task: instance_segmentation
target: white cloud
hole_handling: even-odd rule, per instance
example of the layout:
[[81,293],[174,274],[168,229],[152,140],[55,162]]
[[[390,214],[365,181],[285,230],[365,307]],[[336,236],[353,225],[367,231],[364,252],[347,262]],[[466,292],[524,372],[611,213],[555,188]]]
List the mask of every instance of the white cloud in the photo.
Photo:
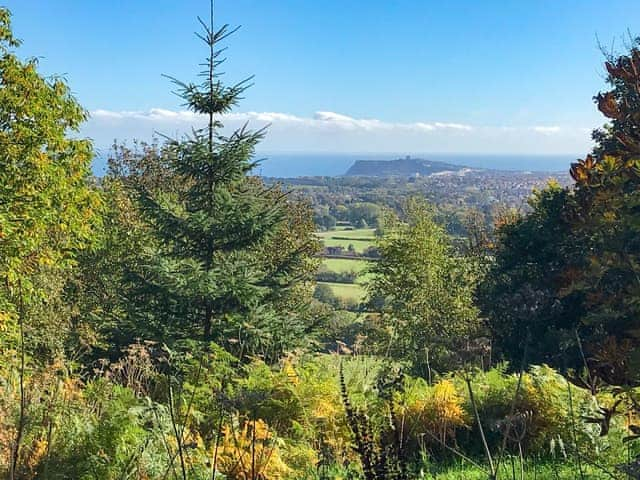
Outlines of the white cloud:
[[[357,118],[336,112],[319,111],[310,116],[301,116],[278,112],[249,112],[228,114],[221,118],[228,130],[237,128],[248,122],[254,130],[269,125],[268,132],[261,146],[262,150],[277,151],[341,152],[396,152],[509,153],[539,154],[552,153],[579,153],[588,151],[590,147],[589,129],[584,127],[549,125],[519,126],[482,126],[440,121],[390,122],[373,118]],[[147,111],[112,111],[101,109],[93,111],[82,133],[92,138],[98,147],[110,145],[113,140],[149,139],[156,134],[179,136],[206,125],[206,117],[192,112],[154,108]]]
[[531,127],[531,130],[537,133],[548,135],[551,134],[556,134],[561,132],[561,127],[557,126],[533,126],[535,127]]
[[468,130],[466,131],[472,130],[472,127],[468,125],[456,123],[445,123],[437,122],[434,124],[436,128],[446,128],[460,130]]
[[[390,123],[375,119],[359,119],[334,112],[318,111],[311,117],[300,117],[290,114],[274,112],[259,112],[233,113],[221,117],[222,121],[240,122],[255,121],[261,123],[281,123],[302,125],[319,128],[333,127],[349,130],[364,130],[368,131],[379,130],[433,131],[438,130],[472,130],[472,126],[456,123],[435,122],[431,123],[418,122],[412,123]],[[91,112],[91,118],[98,122],[102,120],[139,120],[145,122],[162,124],[168,122],[186,122],[198,124],[207,120],[205,116],[196,114],[190,111],[174,111],[157,108],[146,111],[111,111],[99,109]]]
[[116,119],[121,120],[132,119],[155,122],[169,121],[190,122],[198,120],[199,116],[191,111],[173,111],[165,109],[154,108],[147,111],[112,111],[99,109],[91,112],[91,117],[97,119]]
[[353,123],[357,121],[353,118],[348,116],[333,112],[320,111],[316,112],[313,118],[320,121],[334,122],[347,123]]

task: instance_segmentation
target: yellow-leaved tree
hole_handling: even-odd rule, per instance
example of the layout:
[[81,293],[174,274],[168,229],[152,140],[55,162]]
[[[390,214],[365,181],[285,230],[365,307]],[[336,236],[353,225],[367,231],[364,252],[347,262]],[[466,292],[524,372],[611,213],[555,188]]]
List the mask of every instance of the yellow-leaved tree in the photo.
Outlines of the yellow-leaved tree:
[[90,183],[90,164],[93,154],[91,142],[70,137],[86,118],[86,113],[71,95],[68,87],[62,79],[46,79],[38,72],[36,59],[22,61],[14,51],[21,43],[14,38],[10,26],[10,12],[0,8],[0,135],[0,156],[2,164],[0,171],[0,348],[7,348],[6,340],[15,339],[17,317],[20,309],[29,309],[40,322],[45,315],[45,305],[54,306],[61,290],[65,272],[73,262],[75,252],[85,247],[94,237],[100,200]]

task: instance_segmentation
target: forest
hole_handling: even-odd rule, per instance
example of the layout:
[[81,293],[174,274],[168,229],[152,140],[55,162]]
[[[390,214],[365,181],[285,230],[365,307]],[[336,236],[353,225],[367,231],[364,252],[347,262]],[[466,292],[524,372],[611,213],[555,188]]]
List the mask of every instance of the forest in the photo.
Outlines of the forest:
[[176,90],[189,110],[207,120],[206,125],[178,138],[160,136],[156,142],[114,143],[105,176],[93,175],[94,145],[77,134],[88,115],[64,79],[42,75],[37,59],[23,59],[7,8],[0,10],[0,474],[7,479],[265,480],[554,479],[640,479],[640,39],[631,41],[624,51],[605,55],[606,83],[593,99],[604,118],[603,127],[592,132],[595,148],[571,166],[570,180],[546,182],[526,193],[526,208],[494,183],[491,195],[464,187],[456,200],[432,183],[371,179],[305,179],[294,185],[255,176],[256,150],[269,129],[224,129],[225,116],[235,110],[252,80],[226,85],[219,72],[235,29],[200,20],[203,60],[188,81],[171,77],[166,88]]

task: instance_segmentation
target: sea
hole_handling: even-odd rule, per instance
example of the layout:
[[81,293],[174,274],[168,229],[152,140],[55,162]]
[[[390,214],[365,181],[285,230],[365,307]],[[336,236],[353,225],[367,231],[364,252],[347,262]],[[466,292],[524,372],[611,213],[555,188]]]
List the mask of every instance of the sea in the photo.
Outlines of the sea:
[[[351,165],[357,160],[392,160],[409,156],[412,158],[445,162],[464,167],[509,171],[552,172],[568,172],[570,165],[580,156],[567,154],[559,155],[536,155],[476,154],[408,153],[404,152],[392,153],[284,153],[262,152],[255,155],[259,163],[255,170],[256,174],[267,177],[292,178],[306,176],[337,176],[344,175]],[[102,176],[105,172],[106,156],[100,155],[95,158],[93,166],[94,173],[98,176]]]
[[464,167],[498,170],[515,171],[550,172],[568,172],[571,163],[576,161],[579,155],[518,155],[456,154],[408,153],[384,154],[370,153],[336,154],[286,153],[266,153],[258,157],[263,159],[257,168],[257,173],[263,176],[272,177],[329,176],[337,176],[344,175],[351,165],[357,160],[392,160],[409,156],[413,158],[445,162]]

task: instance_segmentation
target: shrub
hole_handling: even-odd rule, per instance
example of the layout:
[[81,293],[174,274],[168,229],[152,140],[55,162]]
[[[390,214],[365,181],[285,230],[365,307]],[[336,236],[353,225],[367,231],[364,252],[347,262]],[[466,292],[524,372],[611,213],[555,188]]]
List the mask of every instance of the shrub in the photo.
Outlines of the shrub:
[[402,423],[397,427],[402,429],[409,447],[414,455],[426,444],[441,450],[441,445],[456,445],[456,430],[469,427],[470,417],[464,408],[464,398],[457,390],[455,385],[449,378],[444,378],[431,387],[422,379],[406,378],[403,393],[396,398],[398,417]]
[[236,419],[224,427],[224,436],[219,448],[218,459],[220,470],[229,480],[251,480],[258,479],[281,480],[291,478],[290,473],[291,469],[284,463],[281,456],[279,442],[267,423],[260,419],[241,422]]
[[341,272],[337,272],[325,270],[320,270],[316,275],[317,281],[321,282],[325,282],[346,283],[351,284],[355,283],[358,277],[358,272],[352,271]]
[[149,411],[138,409],[140,403],[133,391],[103,380],[97,380],[86,386],[82,394],[82,399],[76,399],[72,408],[61,414],[55,427],[55,431],[48,457],[38,467],[39,474],[48,479],[67,478],[88,479],[92,478],[111,479],[118,479],[128,467],[133,471],[143,472],[151,477],[159,476],[164,469],[166,458],[158,438],[153,435],[152,418]]

